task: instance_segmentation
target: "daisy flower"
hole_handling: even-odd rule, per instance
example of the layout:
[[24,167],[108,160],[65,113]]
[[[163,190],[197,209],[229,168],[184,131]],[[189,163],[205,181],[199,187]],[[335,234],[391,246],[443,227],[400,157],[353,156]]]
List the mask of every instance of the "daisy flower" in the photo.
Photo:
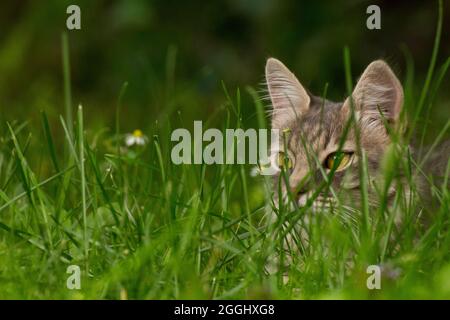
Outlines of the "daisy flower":
[[146,144],[148,140],[147,136],[145,136],[141,130],[137,129],[130,134],[126,134],[125,139],[125,144],[129,147],[135,145],[137,145],[142,146]]

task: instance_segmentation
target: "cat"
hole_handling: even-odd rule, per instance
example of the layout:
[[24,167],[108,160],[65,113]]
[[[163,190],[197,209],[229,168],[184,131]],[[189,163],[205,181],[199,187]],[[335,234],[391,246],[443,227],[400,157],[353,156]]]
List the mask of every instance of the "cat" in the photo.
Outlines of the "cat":
[[[310,94],[291,71],[278,59],[268,58],[265,71],[268,94],[271,104],[271,127],[281,132],[278,143],[272,149],[271,159],[277,159],[277,166],[282,169],[273,176],[271,204],[268,210],[269,254],[265,269],[270,275],[282,271],[284,284],[289,280],[287,269],[296,264],[294,255],[306,252],[310,238],[308,227],[324,215],[336,213],[346,225],[358,226],[356,216],[362,217],[363,210],[369,213],[367,219],[372,219],[377,212],[383,214],[388,211],[397,227],[403,223],[404,207],[397,203],[407,203],[415,211],[417,220],[424,226],[432,219],[432,214],[422,214],[427,209],[431,213],[437,209],[432,207],[432,184],[442,189],[444,180],[448,182],[450,141],[443,143],[437,152],[424,152],[426,158],[421,158],[413,147],[403,142],[402,137],[405,127],[401,114],[404,101],[404,95],[402,85],[386,62],[377,59],[368,65],[357,82],[351,95],[342,102],[334,102]],[[273,250],[279,243],[282,250]],[[407,201],[396,201],[400,196]],[[372,225],[370,221],[365,225]]]
[[[278,155],[278,164],[283,170],[274,176],[274,189],[275,206],[282,201],[294,203],[296,207],[310,206],[312,210],[320,208],[328,208],[339,205],[347,208],[357,206],[361,203],[361,169],[363,161],[367,164],[367,175],[368,203],[374,206],[379,206],[380,190],[375,187],[378,178],[378,186],[383,186],[381,173],[386,154],[390,148],[403,148],[403,153],[408,152],[415,156],[416,152],[410,146],[392,142],[392,132],[401,132],[402,126],[400,119],[404,98],[402,85],[386,62],[378,59],[369,64],[359,79],[351,95],[343,102],[334,102],[313,95],[307,91],[293,73],[280,61],[274,58],[269,58],[266,64],[265,73],[268,92],[272,107],[271,116],[271,127],[284,133],[280,137],[280,145],[286,147]],[[441,152],[430,157],[425,165],[434,169],[434,175],[443,179],[450,151],[450,142],[442,146]],[[405,175],[397,180],[405,183],[391,183],[386,190],[385,198],[391,201],[400,189],[406,197],[411,193],[410,186]],[[421,173],[413,173],[418,194],[429,195],[430,188],[428,181]],[[441,157],[438,165],[432,162]],[[397,175],[403,175],[400,169]],[[326,185],[322,190],[318,187]]]

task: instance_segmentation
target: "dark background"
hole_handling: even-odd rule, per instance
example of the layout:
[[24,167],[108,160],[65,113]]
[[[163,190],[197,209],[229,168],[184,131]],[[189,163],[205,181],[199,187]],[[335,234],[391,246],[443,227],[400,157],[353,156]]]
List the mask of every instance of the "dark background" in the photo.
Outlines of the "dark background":
[[[66,9],[69,4],[78,4],[81,8],[82,31],[68,31],[70,46],[73,99],[74,104],[83,103],[87,116],[87,128],[113,127],[116,103],[121,86],[125,81],[129,82],[121,115],[123,132],[139,128],[146,129],[158,118],[175,110],[180,110],[187,123],[193,119],[204,119],[226,100],[220,84],[222,79],[232,92],[238,87],[252,86],[261,89],[265,59],[274,56],[285,62],[312,92],[320,95],[326,82],[329,86],[329,97],[335,101],[345,97],[343,47],[347,45],[351,52],[353,77],[357,77],[368,63],[377,58],[386,58],[403,82],[405,75],[406,56],[414,60],[414,96],[418,98],[430,61],[437,21],[438,1],[313,1],[238,0],[216,1],[139,1],[3,1],[0,5],[0,109],[4,120],[28,121],[32,126],[39,123],[39,110],[47,110],[54,131],[60,129],[58,116],[64,112],[61,52],[61,34],[65,29]],[[432,118],[439,128],[447,121],[449,114],[449,77],[444,80]],[[437,64],[438,68],[450,54],[450,4],[444,0],[444,24]],[[366,7],[374,3],[381,7],[382,30],[368,30],[366,26]]]

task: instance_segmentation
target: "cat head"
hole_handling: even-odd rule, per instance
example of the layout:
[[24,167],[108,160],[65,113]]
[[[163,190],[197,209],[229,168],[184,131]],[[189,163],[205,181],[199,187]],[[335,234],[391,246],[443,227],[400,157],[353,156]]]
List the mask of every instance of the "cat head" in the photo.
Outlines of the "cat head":
[[383,155],[391,140],[387,129],[393,125],[397,124],[403,103],[403,92],[401,84],[387,64],[380,60],[374,61],[366,68],[356,85],[351,96],[343,102],[333,102],[308,93],[293,73],[279,60],[271,58],[267,61],[265,73],[268,90],[272,106],[271,119],[272,129],[280,129],[280,144],[282,151],[277,154],[278,164],[289,179],[281,179],[280,172],[274,179],[282,185],[282,192],[286,196],[288,187],[300,207],[315,193],[318,195],[313,205],[330,205],[334,200],[328,191],[320,191],[320,185],[331,177],[330,185],[348,200],[353,202],[359,200],[360,190],[359,168],[362,154],[366,155],[369,172],[376,173],[379,169]]

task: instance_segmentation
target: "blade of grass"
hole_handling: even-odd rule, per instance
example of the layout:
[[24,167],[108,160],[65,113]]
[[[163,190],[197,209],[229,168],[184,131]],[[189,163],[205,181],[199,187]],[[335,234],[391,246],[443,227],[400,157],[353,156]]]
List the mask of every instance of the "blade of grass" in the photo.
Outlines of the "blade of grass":
[[41,115],[44,131],[44,133],[46,138],[49,151],[53,165],[56,171],[56,172],[60,172],[56,154],[55,148],[50,129],[47,116],[45,111],[41,111]]
[[424,85],[422,89],[421,93],[417,107],[410,130],[409,136],[407,140],[409,142],[414,130],[416,125],[418,121],[423,107],[424,107],[425,101],[429,92],[429,88],[431,83],[438,53],[442,29],[443,19],[443,5],[442,0],[438,0],[438,17],[435,36],[433,49],[429,67],[427,73]]
[[71,137],[73,137],[73,115],[72,104],[71,85],[70,62],[70,54],[68,36],[66,32],[63,32],[62,37],[62,53],[63,75],[64,90],[65,112],[65,117],[68,123],[68,131]]
[[89,257],[89,241],[87,227],[87,216],[86,193],[86,186],[85,163],[84,158],[85,154],[84,145],[84,134],[83,113],[83,109],[81,105],[79,105],[78,110],[78,119],[77,123],[78,127],[79,165],[81,180],[82,209],[83,221],[83,228],[84,250],[85,260],[86,272],[89,273],[89,263],[88,265]]

